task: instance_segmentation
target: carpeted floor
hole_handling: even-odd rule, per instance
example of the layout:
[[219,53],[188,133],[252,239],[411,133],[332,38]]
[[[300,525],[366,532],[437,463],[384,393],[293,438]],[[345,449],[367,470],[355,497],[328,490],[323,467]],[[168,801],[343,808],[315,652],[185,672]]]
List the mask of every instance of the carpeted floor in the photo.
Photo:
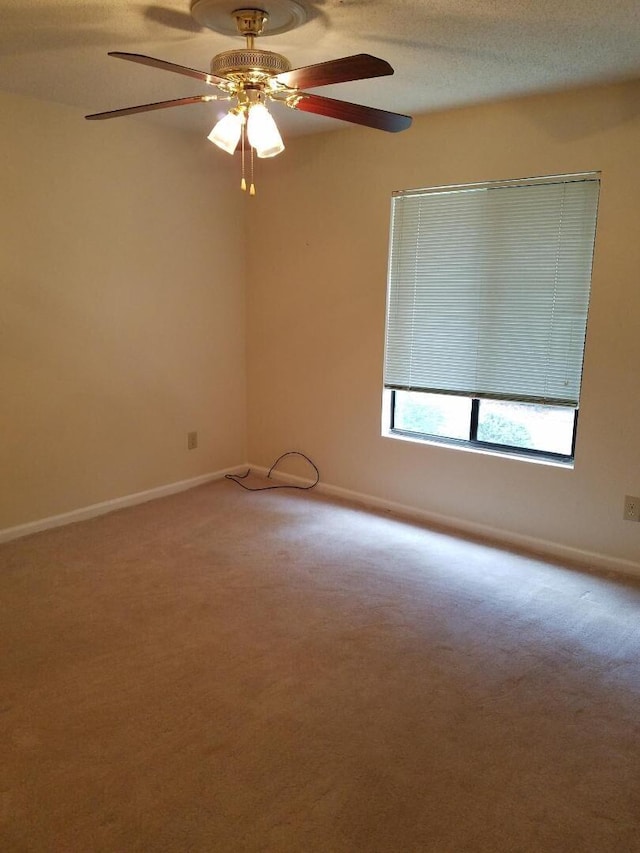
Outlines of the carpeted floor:
[[502,853],[632,853],[640,848],[640,584],[591,575],[477,544],[325,499],[320,494],[283,491],[249,493],[227,481],[0,546],[1,665],[0,736],[0,850],[87,853],[252,851],[346,853]]

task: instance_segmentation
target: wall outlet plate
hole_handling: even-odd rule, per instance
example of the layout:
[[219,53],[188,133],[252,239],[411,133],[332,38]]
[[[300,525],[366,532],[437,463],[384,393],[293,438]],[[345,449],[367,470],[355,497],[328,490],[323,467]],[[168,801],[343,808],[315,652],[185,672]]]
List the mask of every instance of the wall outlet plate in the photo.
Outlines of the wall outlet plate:
[[628,496],[625,496],[624,510],[624,514],[623,516],[624,520],[635,521],[640,522],[640,497]]
[[198,446],[198,435],[197,431],[192,431],[187,433],[187,449],[190,450],[196,449]]

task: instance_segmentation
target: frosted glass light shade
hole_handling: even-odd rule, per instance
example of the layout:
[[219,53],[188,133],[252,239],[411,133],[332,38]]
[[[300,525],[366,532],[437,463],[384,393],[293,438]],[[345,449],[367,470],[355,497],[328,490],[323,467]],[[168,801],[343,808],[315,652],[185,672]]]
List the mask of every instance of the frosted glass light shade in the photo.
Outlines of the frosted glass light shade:
[[207,138],[223,150],[230,154],[233,154],[240,138],[242,125],[243,121],[242,116],[230,111],[221,119],[216,124]]
[[262,103],[255,103],[249,109],[247,128],[247,134],[250,143],[259,158],[266,158],[275,156],[283,151],[285,147],[273,117]]

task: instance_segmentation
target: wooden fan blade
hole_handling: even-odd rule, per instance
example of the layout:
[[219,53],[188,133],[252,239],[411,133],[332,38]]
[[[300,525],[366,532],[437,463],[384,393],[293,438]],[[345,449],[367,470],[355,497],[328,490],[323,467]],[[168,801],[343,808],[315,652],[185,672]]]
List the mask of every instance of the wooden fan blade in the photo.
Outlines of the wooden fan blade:
[[370,127],[390,132],[397,132],[407,129],[413,121],[410,116],[394,113],[379,109],[306,93],[301,93],[300,100],[295,104],[295,109]]
[[303,89],[362,79],[390,75],[394,73],[393,69],[387,61],[366,54],[355,55],[295,69],[275,75],[274,79],[286,86]]
[[211,85],[216,85],[223,82],[223,78],[200,71],[166,61],[143,55],[134,53],[118,52],[109,52],[108,55],[110,56],[177,73],[196,79]]
[[139,113],[202,102],[208,102],[215,99],[215,96],[199,95],[141,105],[93,114],[84,117],[89,120],[99,120]]

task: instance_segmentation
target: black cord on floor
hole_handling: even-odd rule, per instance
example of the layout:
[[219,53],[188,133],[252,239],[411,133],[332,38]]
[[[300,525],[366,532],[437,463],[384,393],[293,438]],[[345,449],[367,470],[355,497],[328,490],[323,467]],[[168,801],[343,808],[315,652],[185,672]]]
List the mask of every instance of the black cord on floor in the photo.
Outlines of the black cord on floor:
[[251,472],[249,468],[244,475],[234,474],[226,474],[225,478],[233,481],[246,490],[253,491],[257,491],[287,488],[291,489],[308,490],[312,489],[319,483],[320,477],[318,468],[312,460],[303,453],[296,451],[288,451],[279,456],[272,465],[266,477],[270,478],[272,473],[281,460],[288,456],[296,455],[306,460],[313,468],[316,474],[316,479],[311,485],[296,485],[282,484],[252,487],[240,482],[247,478]]

